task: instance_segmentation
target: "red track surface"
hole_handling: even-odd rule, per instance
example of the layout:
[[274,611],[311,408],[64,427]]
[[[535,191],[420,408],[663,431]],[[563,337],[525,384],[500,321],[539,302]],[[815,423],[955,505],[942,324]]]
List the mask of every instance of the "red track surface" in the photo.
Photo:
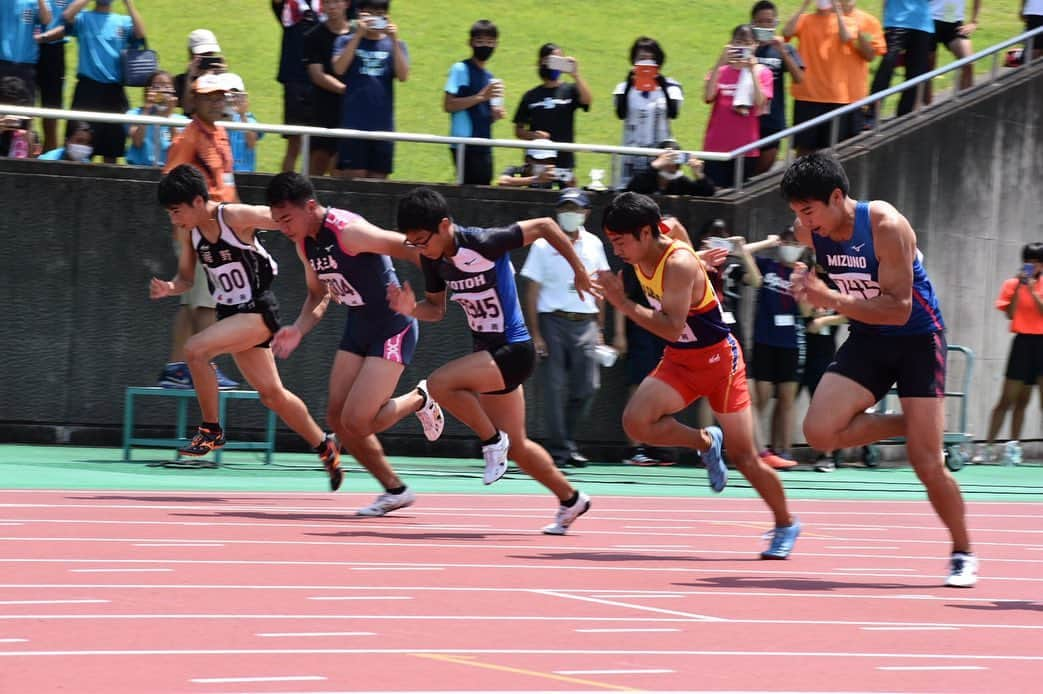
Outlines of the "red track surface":
[[925,502],[796,501],[805,530],[790,561],[766,562],[756,559],[769,517],[759,502],[747,500],[601,497],[565,538],[538,534],[554,510],[545,497],[424,495],[415,507],[382,519],[357,519],[347,514],[369,497],[296,494],[0,491],[0,691],[20,694],[59,691],[115,694],[148,692],[511,691],[671,690],[813,692],[1037,692],[1043,677],[1043,571],[1043,534],[1038,505],[978,503],[971,507],[972,529],[984,576],[977,589],[942,589],[948,539]]

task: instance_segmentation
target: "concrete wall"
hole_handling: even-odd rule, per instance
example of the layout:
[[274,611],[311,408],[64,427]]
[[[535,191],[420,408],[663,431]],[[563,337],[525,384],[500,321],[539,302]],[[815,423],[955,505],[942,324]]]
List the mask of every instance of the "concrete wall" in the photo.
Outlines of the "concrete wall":
[[[7,367],[0,383],[0,440],[116,442],[122,417],[122,387],[153,384],[167,356],[176,300],[150,302],[146,288],[151,276],[171,277],[175,269],[166,215],[155,203],[156,170],[0,159],[0,239],[0,302],[7,314],[0,333],[0,350]],[[1009,342],[1005,318],[991,306],[1000,283],[1018,268],[1022,244],[1042,239],[1039,181],[1043,179],[1039,115],[1043,110],[1043,79],[1038,70],[1011,75],[1000,85],[985,87],[962,103],[934,109],[931,116],[853,142],[842,148],[856,196],[891,200],[908,216],[917,231],[950,328],[950,342],[970,346],[978,356],[970,398],[971,430],[981,436],[1001,381]],[[670,199],[662,204],[694,230],[712,217],[721,217],[754,240],[781,229],[792,217],[777,195],[777,177],[771,176],[742,193],[709,199]],[[441,187],[460,223],[490,226],[550,213],[555,194],[542,191]],[[324,322],[280,369],[286,384],[305,399],[317,419],[324,416],[327,374],[345,317],[341,308],[332,306]],[[396,199],[413,184],[317,181],[324,203],[354,209],[379,225],[393,226]],[[625,395],[625,372],[620,365],[604,372],[604,385],[581,437],[595,454],[616,454],[624,441],[618,418]],[[463,316],[454,307],[444,323],[424,326],[418,357],[402,378],[402,390],[439,365],[470,350]],[[304,297],[302,271],[291,246],[278,232],[261,237],[282,266],[276,287],[285,321],[292,321]],[[384,436],[390,451],[432,450],[453,455],[475,450],[469,432],[452,420],[444,444],[429,449],[412,417]],[[138,419],[158,431],[171,420],[173,405],[156,401],[140,408]],[[254,405],[233,406],[229,428],[258,429],[262,420]],[[528,384],[529,426],[536,438],[543,434],[538,380]],[[242,200],[260,203],[267,176],[240,176]],[[1034,404],[1025,436],[1040,437],[1040,416]],[[416,284],[420,276],[411,266],[399,270]],[[608,196],[596,198],[595,220]],[[230,359],[222,358],[220,366],[235,375]],[[284,445],[299,445],[295,437],[284,434]]]

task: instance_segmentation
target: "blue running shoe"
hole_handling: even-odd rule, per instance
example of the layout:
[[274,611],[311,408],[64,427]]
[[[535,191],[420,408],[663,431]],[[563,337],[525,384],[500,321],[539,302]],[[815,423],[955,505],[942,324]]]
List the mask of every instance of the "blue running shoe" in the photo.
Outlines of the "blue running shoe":
[[191,389],[193,385],[191,374],[185,362],[173,362],[165,365],[161,374],[158,384],[161,388],[184,389]]
[[215,363],[211,362],[211,366],[214,370],[216,379],[220,390],[235,390],[240,384],[224,375]]
[[796,540],[800,533],[801,529],[801,525],[798,519],[794,517],[791,526],[776,527],[770,534],[771,539],[769,548],[760,555],[761,559],[770,560],[783,560],[787,558],[791,552]]
[[701,458],[707,470],[711,489],[716,493],[722,492],[728,481],[728,470],[722,455],[723,433],[719,427],[712,426],[705,429],[706,433],[711,437],[712,442],[709,449],[701,453]]

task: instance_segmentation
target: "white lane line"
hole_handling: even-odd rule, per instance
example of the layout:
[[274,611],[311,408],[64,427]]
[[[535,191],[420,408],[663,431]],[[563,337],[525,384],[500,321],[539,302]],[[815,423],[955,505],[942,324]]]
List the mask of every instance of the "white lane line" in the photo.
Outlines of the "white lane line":
[[868,631],[956,631],[960,628],[949,626],[864,626],[860,629]]
[[382,567],[376,566],[374,567],[352,567],[351,571],[411,571],[443,571],[444,567]]
[[89,604],[108,603],[112,601],[105,599],[55,599],[53,600],[0,600],[0,605],[36,605],[59,604]]
[[0,522],[0,526],[20,526],[25,524],[21,522]]
[[648,633],[671,632],[680,632],[682,629],[674,628],[585,628],[578,628],[573,631],[580,633]]
[[218,548],[226,546],[220,543],[194,543],[186,542],[182,543],[166,542],[158,542],[156,543],[136,543],[132,546],[141,547],[179,548],[186,547],[203,547]]
[[852,546],[828,546],[824,549],[833,550],[865,550],[869,549],[878,550],[886,550],[897,551],[901,548],[897,546],[882,546],[874,545],[870,546],[862,545],[854,545]]
[[271,632],[267,633],[258,633],[254,636],[265,637],[320,637],[343,636],[375,636],[376,632]]
[[882,572],[887,573],[895,572],[910,573],[919,573],[918,569],[906,568],[874,567],[845,567],[835,567],[832,571],[857,572],[867,572],[878,573]]
[[21,643],[28,642],[28,639],[22,638],[0,638],[0,643]]
[[412,600],[413,596],[309,596],[308,600],[330,601],[353,600]]
[[549,590],[532,590],[533,593],[555,597],[612,606],[684,617],[704,621],[722,622],[727,620],[721,618],[680,611],[621,602],[590,597]]
[[558,670],[552,671],[556,674],[567,675],[604,675],[627,674],[665,674],[674,673],[675,671],[671,669],[592,669],[590,670]]
[[140,573],[163,572],[173,572],[172,568],[118,568],[114,567],[112,568],[71,569],[67,571],[77,573]]
[[659,545],[655,544],[621,544],[617,545],[612,545],[613,548],[626,549],[691,549],[691,545],[685,544],[663,544]]
[[606,593],[602,594],[592,595],[591,597],[608,600],[615,599],[630,599],[637,598],[641,599],[676,598],[684,597],[684,594],[678,593],[650,594],[615,594]]
[[964,671],[987,670],[990,668],[982,666],[878,666],[876,669],[886,671]]
[[323,681],[327,679],[325,676],[306,675],[304,676],[282,676],[260,677],[233,677],[211,678],[194,678],[189,681],[202,684],[245,683],[274,682],[315,681]]

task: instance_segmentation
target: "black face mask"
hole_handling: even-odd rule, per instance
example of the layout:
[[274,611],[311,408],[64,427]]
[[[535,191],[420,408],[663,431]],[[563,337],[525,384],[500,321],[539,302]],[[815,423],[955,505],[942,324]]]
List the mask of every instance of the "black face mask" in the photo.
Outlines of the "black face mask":
[[496,48],[492,46],[475,46],[473,49],[473,55],[474,59],[480,62],[485,62],[490,58]]
[[554,81],[558,80],[561,74],[561,70],[553,70],[548,68],[542,65],[539,69],[539,75],[542,79],[547,80]]

